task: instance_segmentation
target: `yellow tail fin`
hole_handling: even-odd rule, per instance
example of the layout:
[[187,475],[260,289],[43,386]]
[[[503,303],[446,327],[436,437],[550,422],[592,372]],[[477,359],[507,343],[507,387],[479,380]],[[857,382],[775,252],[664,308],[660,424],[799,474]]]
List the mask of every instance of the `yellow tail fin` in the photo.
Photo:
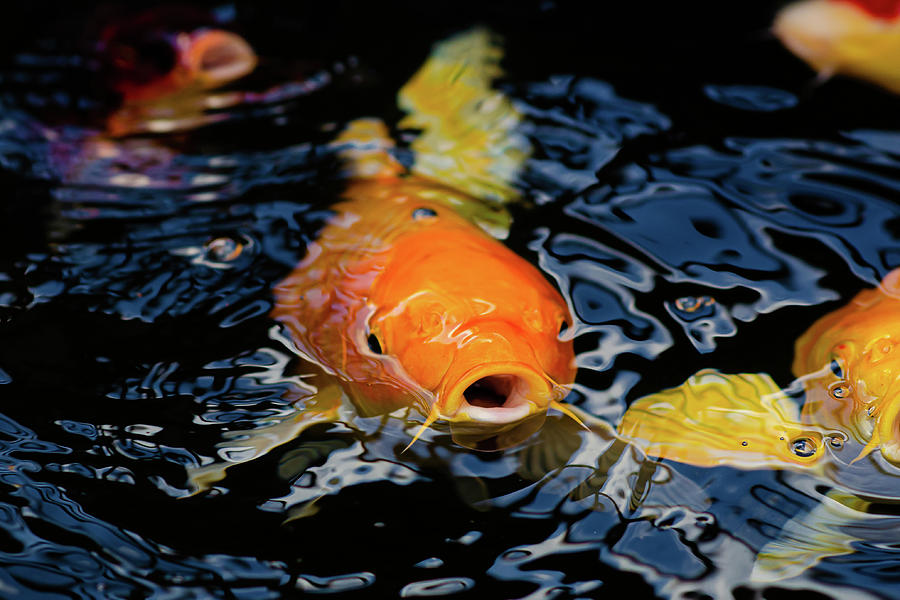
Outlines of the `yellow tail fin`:
[[746,468],[786,468],[799,467],[810,469],[821,463],[824,456],[821,429],[801,423],[799,409],[794,401],[778,388],[777,384],[766,374],[723,374],[711,369],[700,371],[680,386],[662,391],[636,400],[625,413],[619,426],[619,434],[633,442],[649,455],[700,466],[714,466],[724,464]]

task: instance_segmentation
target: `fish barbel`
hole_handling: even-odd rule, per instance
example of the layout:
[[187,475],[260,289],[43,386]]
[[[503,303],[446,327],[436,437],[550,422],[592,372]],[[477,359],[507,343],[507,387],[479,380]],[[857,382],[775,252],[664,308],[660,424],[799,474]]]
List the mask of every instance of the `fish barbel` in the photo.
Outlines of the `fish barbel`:
[[572,343],[559,335],[573,324],[565,301],[536,268],[455,212],[446,198],[462,194],[418,176],[355,181],[345,192],[345,201],[335,206],[336,216],[311,245],[306,259],[275,289],[276,304],[271,316],[285,324],[301,351],[342,381],[362,413],[381,414],[414,404],[431,420],[448,420],[458,442],[470,434],[498,434],[533,417],[543,417],[550,405],[565,397],[575,373]]

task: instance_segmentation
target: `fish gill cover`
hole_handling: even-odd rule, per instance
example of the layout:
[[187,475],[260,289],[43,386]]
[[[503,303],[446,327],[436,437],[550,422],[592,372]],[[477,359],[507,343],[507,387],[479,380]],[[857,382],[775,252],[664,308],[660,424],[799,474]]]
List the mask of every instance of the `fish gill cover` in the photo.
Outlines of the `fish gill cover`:
[[[860,456],[861,441],[803,418],[804,388],[793,369],[796,339],[900,266],[900,141],[895,96],[847,78],[816,85],[813,74],[766,33],[778,3],[705,3],[646,9],[602,3],[590,8],[543,2],[399,4],[392,10],[342,2],[271,9],[261,4],[209,4],[199,9],[31,3],[8,7],[0,77],[0,368],[0,596],[31,598],[283,598],[325,593],[349,597],[600,598],[624,589],[635,598],[896,597],[898,468],[876,451]],[[558,287],[575,320],[561,334],[574,343],[578,374],[567,400],[587,427],[554,412],[534,436],[500,452],[478,452],[456,444],[438,421],[404,452],[425,417],[410,411],[365,417],[346,401],[324,419],[257,452],[253,431],[281,434],[305,402],[343,393],[311,376],[297,347],[271,317],[274,287],[306,256],[347,185],[336,139],[347,125],[363,117],[383,120],[394,144],[391,156],[406,169],[430,151],[424,175],[440,177],[440,144],[421,134],[426,121],[406,120],[396,96],[438,42],[478,25],[494,32],[504,56],[492,88],[528,154],[518,171],[479,212],[507,233],[504,243]],[[164,77],[211,30],[241,37],[256,56],[254,71],[208,85],[185,83],[175,103],[132,105],[116,81],[146,82]],[[746,419],[703,420],[713,450],[731,441],[714,465],[691,453],[657,452],[629,423],[697,402],[712,411],[723,398]],[[742,448],[772,439],[739,435],[754,414],[810,432],[788,436],[781,460],[747,461]],[[199,492],[187,473],[224,459],[234,464],[226,476]],[[247,56],[245,47],[225,44],[206,57],[210,66]],[[676,418],[643,429],[661,437],[681,423]]]

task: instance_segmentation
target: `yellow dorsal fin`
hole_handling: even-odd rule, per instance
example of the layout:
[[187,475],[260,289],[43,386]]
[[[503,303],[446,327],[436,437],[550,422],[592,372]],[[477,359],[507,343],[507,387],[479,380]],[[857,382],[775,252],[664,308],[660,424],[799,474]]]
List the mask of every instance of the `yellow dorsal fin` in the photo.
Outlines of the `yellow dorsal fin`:
[[483,28],[476,28],[455,36],[436,45],[427,61],[398,93],[399,107],[410,114],[400,122],[400,127],[421,130],[421,135],[411,144],[415,154],[414,173],[431,178],[476,197],[504,202],[515,198],[517,194],[512,185],[531,150],[527,140],[516,131],[521,117],[507,97],[492,87],[494,79],[503,74],[499,64],[503,51],[491,39],[491,34]]

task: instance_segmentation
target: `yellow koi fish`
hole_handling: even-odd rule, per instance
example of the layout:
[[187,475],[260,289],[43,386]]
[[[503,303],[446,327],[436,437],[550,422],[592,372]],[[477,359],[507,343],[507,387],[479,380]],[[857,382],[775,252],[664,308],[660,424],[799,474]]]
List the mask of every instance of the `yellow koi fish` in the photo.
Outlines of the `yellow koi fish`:
[[806,394],[801,410],[797,402],[782,392],[766,374],[723,375],[714,371],[700,372],[683,385],[635,401],[623,417],[618,431],[653,455],[698,465],[733,464],[744,466],[777,466],[808,465],[820,459],[823,437],[849,437],[864,446],[859,458],[878,447],[886,461],[900,465],[900,348],[900,269],[888,274],[877,289],[864,290],[843,307],[816,321],[796,342],[793,369]]
[[[796,576],[825,558],[854,552],[853,542],[894,540],[895,520],[891,512],[896,502],[896,483],[886,465],[852,465],[875,449],[890,463],[900,467],[900,339],[900,269],[890,272],[876,289],[864,290],[843,307],[819,319],[796,341],[793,371],[805,394],[802,407],[764,374],[725,375],[714,371],[701,371],[681,386],[636,400],[625,413],[617,431],[650,456],[701,466],[729,465],[744,468],[782,468],[828,477],[833,487],[814,509],[788,521],[781,535],[761,549],[753,567],[751,580],[762,584]],[[839,450],[847,443],[863,449],[848,465],[824,451],[826,443]],[[889,507],[887,514],[873,514],[871,506],[880,502]],[[856,471],[845,482],[843,474]]]

